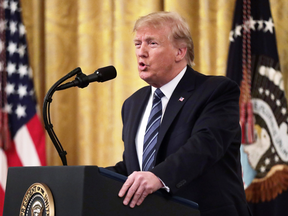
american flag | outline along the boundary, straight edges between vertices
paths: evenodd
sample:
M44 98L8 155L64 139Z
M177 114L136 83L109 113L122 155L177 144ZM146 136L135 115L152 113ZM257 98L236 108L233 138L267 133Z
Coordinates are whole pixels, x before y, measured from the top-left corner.
M8 168L14 166L42 166L46 165L45 141L45 136L44 131L36 111L36 102L34 89L33 87L32 72L29 66L25 27L21 20L21 9L19 0L0 0L0 73L1 85L0 94L1 98L0 127L0 215L2 215L3 210L7 173Z

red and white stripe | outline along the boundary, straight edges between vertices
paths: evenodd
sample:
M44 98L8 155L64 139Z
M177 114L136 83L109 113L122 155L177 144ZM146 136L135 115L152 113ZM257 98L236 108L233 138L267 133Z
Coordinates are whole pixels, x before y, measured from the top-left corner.
M6 151L0 148L0 216L3 211L4 197L7 180L7 172L9 167L30 166L46 166L45 139L45 134L40 121L36 114L28 123L18 130L13 140L12 145L10 149Z

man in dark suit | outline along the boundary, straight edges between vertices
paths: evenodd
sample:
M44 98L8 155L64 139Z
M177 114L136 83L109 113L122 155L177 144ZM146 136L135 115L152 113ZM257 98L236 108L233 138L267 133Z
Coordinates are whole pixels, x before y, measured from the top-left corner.
M226 216L250 216L246 201L242 181L239 151L241 140L241 132L239 124L239 109L238 102L240 93L237 84L224 77L206 76L194 71L191 67L194 59L193 44L188 25L177 13L165 12L156 12L143 17L136 21L134 28L135 36L134 42L140 78L146 81L150 85L137 91L124 102L122 110L124 151L122 161L109 168L128 177L119 192L119 197L125 197L123 203L133 208L143 202L146 196L161 188L171 194L195 201L199 204L201 215ZM153 112L156 120L150 120Z

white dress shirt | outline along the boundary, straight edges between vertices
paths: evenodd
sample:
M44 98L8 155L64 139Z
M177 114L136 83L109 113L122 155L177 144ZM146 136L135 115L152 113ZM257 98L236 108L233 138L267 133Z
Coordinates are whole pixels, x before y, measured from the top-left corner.
M156 88L151 86L151 94L146 107L139 125L138 131L135 138L136 148L139 163L140 169L141 171L142 169L142 161L143 147L145 132L148 121L149 116L152 108L152 103L154 95ZM187 67L187 65L175 78L168 83L161 87L160 89L165 96L163 96L161 100L162 104L162 115L161 122L163 117L168 103L171 96L179 82L182 78L183 77Z

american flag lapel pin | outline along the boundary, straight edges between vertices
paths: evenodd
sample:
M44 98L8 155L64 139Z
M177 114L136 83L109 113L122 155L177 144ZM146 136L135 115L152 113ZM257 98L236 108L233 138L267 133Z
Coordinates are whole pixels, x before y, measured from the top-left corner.
M179 99L180 102L183 102L184 100L183 96L182 98L181 96Z

